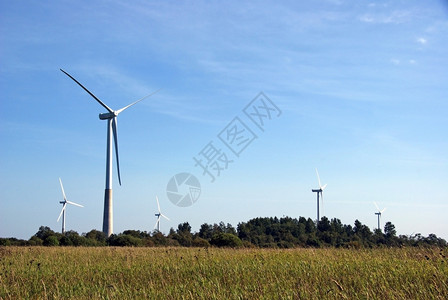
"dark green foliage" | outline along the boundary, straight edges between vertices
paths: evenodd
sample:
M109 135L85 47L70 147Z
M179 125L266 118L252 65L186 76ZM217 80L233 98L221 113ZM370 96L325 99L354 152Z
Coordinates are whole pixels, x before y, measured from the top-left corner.
M200 229L198 234L200 238L205 239L211 239L211 238L213 235L213 226L205 223L201 225Z
M150 234L145 231L133 230L125 230L123 233L123 234L130 235L137 238L142 239L149 238L150 236Z
M390 238L388 239L395 237L396 235L395 224L394 226L391 222L387 222L385 225L384 230L386 238Z
M94 229L89 232L85 234L83 234L87 240L88 245L91 246L105 246L106 244L106 235L101 231L99 231Z
M180 234L184 233L189 234L191 233L191 227L188 222L184 222L184 223L178 225L178 228L177 233Z
M127 234L117 234L119 235L112 234L107 240L107 244L110 246L142 246L143 243L141 239L131 235Z
M15 238L0 238L0 246L24 246L31 245L27 242L29 241L22 240ZM39 242L41 242L40 245L42 245L42 241Z
M180 246L179 242L176 240L172 238L175 237L176 233L174 230L170 230L170 234L167 237L160 232L156 230L151 238L151 239L154 243L155 246Z
M57 237L53 235L51 235L46 237L43 243L44 246L59 246L59 241Z
M181 232L179 233L175 233L171 235L169 235L169 238L175 241L177 241L178 244L185 247L188 247L192 246L193 241L193 237L191 233L189 232Z
M354 226L342 224L340 220L336 218L330 220L324 216L317 224L311 219L302 217L298 219L287 217L279 218L256 218L238 224L236 230L232 225L221 222L213 225L204 223L200 227L199 233L191 233L191 227L188 222L179 224L177 230L171 229L167 236L160 232L155 231L151 234L145 231L133 230L127 230L122 233L107 238L103 232L95 230L80 235L74 231L68 231L64 235L55 232L46 226L41 226L36 234L27 241L14 238L0 238L0 246L108 246L143 246L147 247L160 246L207 247L211 246L224 247L258 247L262 248L325 247L362 248L407 246L422 247L447 247L447 242L443 239L437 237L434 233L425 238L420 234L409 236L401 235L397 237L395 226L390 221L385 224L384 233L378 229L373 232L358 220L354 221Z
M50 227L45 226L41 226L38 231L35 235L37 237L44 241L46 238L52 235L55 235L55 233L54 231L50 229Z
M0 238L0 246L11 246L11 243L9 239L7 238Z
M176 232L174 232L170 231L170 233L168 237L178 242L178 244L185 247L189 247L192 246L193 241L193 237L191 233L191 227L188 222L184 222L184 223L178 225L178 228Z
M42 246L43 244L43 240L39 238L36 236L32 236L28 242L29 242L29 245L34 246Z
M88 241L84 236L80 236L77 232L73 231L67 231L59 240L59 242L61 246L86 246L88 245Z
M277 247L281 248L290 247L325 247L368 248L387 245L388 246L396 246L400 245L415 246L433 245L434 246L447 246L446 241L432 234L427 238L419 238L419 236L411 238L396 237L395 226L391 223L386 223L385 234L378 230L373 233L367 226L356 220L353 227L350 225L343 225L340 220L335 218L330 220L324 216L317 224L312 220L302 217L295 219L287 217L281 219L275 218L256 218L246 222L239 223L237 229L239 238L247 245L250 244L260 247Z
M235 235L228 233L221 232L214 235L213 236L210 242L210 244L215 246L222 247L241 247L242 245L242 241Z
M192 246L195 247L203 247L205 248L210 247L210 244L208 240L200 237L197 237L193 239Z

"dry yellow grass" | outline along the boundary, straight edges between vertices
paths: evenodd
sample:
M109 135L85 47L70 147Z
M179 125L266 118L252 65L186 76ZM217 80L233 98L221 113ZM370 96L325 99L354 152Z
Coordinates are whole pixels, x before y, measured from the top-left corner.
M292 249L288 250L258 249L152 248L122 248L4 247L0 249L0 299L60 299L67 298L84 299L88 298L95 299L109 298L118 299L445 299L448 294L448 259L448 250L408 248L356 250L340 249Z

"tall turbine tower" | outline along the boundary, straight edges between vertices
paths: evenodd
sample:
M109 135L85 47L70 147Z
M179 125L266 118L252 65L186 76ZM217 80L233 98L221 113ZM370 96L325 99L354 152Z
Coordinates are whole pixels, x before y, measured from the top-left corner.
M380 210L376 202L373 202L378 211L378 212L375 213L376 216L377 214L378 220L378 229L382 230L381 229L380 224L380 220L382 213L387 209L385 208L382 210Z
M62 234L66 233L65 232L65 223L66 217L65 219L66 208L67 204L71 204L76 206L83 207L82 205L72 202L67 200L66 197L62 183L61 178L59 178L59 180L64 200L59 202L64 205L63 206L60 214L57 220L57 223L60 219L62 215Z
M321 183L317 168L316 167L316 172L318 180L319 188L320 189L312 189L312 192L316 192L317 194L317 222L321 221L320 220L319 209L319 194L321 197L323 203L323 195L322 193L325 188L326 188L327 184L326 183L323 187L321 184Z
M157 204L158 208L158 213L154 215L157 216L157 220L155 225L154 228L158 228L157 229L160 233L160 222L161 216L168 220L170 220L169 218L161 213L161 211L158 198L156 195Z
M134 102L120 109L114 111L99 99L68 73L61 69L61 71L74 81L108 111L107 113L100 113L98 117L102 120L107 120L107 141L106 164L106 176L105 189L104 204L103 227L103 231L108 238L113 232L113 204L112 181L112 133L114 142L118 177L119 183L121 186L121 181L119 165L117 130L117 117L121 112L150 96L157 92L157 91Z

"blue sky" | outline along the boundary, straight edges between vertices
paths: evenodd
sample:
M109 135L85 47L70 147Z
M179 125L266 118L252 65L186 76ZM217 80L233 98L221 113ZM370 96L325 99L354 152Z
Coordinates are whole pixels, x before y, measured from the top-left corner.
M114 165L114 232L121 232L127 229L153 230L156 219L156 194L160 200L162 211L171 221L161 220L163 233L187 220L197 232L201 224L224 222L234 225L258 216L316 217L316 200L311 188L317 188L316 167L325 184L323 216L340 218L344 224L353 224L356 218L374 230L377 221L373 201L386 208L381 224L391 220L399 234L434 233L448 240L448 193L445 188L448 177L448 103L448 56L448 5L443 1L259 1L249 3L205 1L93 1L82 5L75 1L0 1L0 236L29 239L42 224L59 231L61 224L56 222L62 197L57 177L62 177L68 200L83 204L86 208L67 207L67 229L81 233L102 227L106 141L106 122L98 119L98 114L106 111L59 69L64 69L113 109L118 109L160 88L160 92L122 113L117 120L122 186L118 184ZM199 179L202 189L200 199L190 207L178 207L170 202L165 191L171 176L187 171ZM237 158L218 140L218 134L238 115L258 136ZM234 161L212 183L192 159L211 141ZM262 132L245 117L242 109L262 91L281 111L281 115L270 120Z

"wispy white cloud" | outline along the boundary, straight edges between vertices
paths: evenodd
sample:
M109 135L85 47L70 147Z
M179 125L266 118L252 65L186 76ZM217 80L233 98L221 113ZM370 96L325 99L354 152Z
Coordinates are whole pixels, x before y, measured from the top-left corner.
M414 59L405 60L404 58L403 60L396 58L392 58L391 60L390 58L390 63L397 66L400 65L413 65L417 64L417 61Z
M361 17L360 15L358 19L363 22L370 23L374 23L375 21L375 20L372 16L368 15L362 15Z
M427 40L425 38L421 37L419 37L418 39L417 37L417 42L423 45L427 43Z
M372 13L364 14L358 17L358 19L362 22L376 24L397 24L404 23L410 21L413 15L411 11L397 10L390 13L376 13L378 14Z

